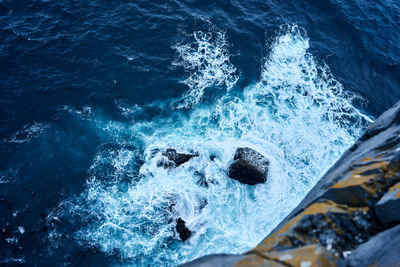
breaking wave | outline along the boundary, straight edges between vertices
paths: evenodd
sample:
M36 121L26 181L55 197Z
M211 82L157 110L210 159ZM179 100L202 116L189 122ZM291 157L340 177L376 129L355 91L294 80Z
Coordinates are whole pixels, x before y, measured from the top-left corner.
M118 254L123 261L139 265L175 265L209 253L241 253L256 245L295 207L324 173L359 136L371 120L352 104L356 97L345 92L341 83L332 76L328 67L318 62L309 51L309 41L305 30L297 26L285 25L273 43L261 69L260 80L246 87L240 96L233 96L229 90L212 104L199 104L205 88L221 84L230 89L237 79L235 67L231 64L224 35L217 32L214 40L211 34L199 32L194 33L195 43L175 46L180 58L175 64L182 66L192 74L183 82L189 86L189 91L183 97L182 107L192 107L188 115L177 110L168 118L157 118L150 122L137 122L131 125L96 119L97 126L109 133L116 141L99 147L91 168L86 191L81 195L62 203L63 215L78 220L82 227L75 235L79 242L94 246L106 253ZM268 181L264 184L249 186L228 178L226 172L236 148L244 146L254 148L271 160ZM199 156L176 168L163 168L158 166L163 150L173 148L180 152L197 152ZM180 241L175 231L175 222L178 217L184 219L194 235L185 242Z

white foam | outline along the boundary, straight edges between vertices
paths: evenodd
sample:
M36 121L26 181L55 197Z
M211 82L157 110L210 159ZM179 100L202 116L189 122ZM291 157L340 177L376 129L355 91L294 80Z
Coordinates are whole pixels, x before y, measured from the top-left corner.
M189 89L175 106L177 108L191 108L199 104L207 87L216 86L220 86L224 87L228 90L237 82L238 78L236 72L236 68L230 61L230 56L225 35L222 31L208 32L197 31L192 35L194 42L172 46L177 52L177 57L172 65L181 66L191 75L181 82L187 85Z
M23 226L19 226L18 229L18 230L20 234L24 234L25 232L25 228Z
M117 107L121 112L121 114L125 117L133 120L135 116L136 115L140 112L143 112L142 108L138 105L137 104L133 105L129 105L122 103L120 103L116 102Z
M44 123L39 123L35 122L32 124L28 124L23 126L23 128L19 131L13 134L7 141L11 143L18 143L18 144L27 142L31 140L40 136L47 127L48 129L48 124Z
M9 168L3 171L0 171L0 184L4 184L12 182L16 180L17 180L19 173L19 169L17 168Z
M119 135L130 133L133 143L141 145L141 149L128 149L118 146L111 154L100 151L93 162L92 173L85 192L79 197L77 202L68 202L63 208L74 214L84 214L84 225L77 235L78 240L99 246L104 252L111 253L118 251L123 259L132 261L137 264L166 265L184 262L209 253L241 253L256 245L293 209L324 173L356 139L371 120L351 104L353 96L345 93L341 84L333 78L327 66L319 65L309 51L308 39L304 31L296 26L288 26L281 36L277 37L263 66L260 81L247 87L241 97L233 97L228 93L210 106L195 107L187 117L178 112L169 118L139 123L129 126L114 122L98 122L98 126L119 140ZM268 180L264 185L248 186L228 178L226 172L236 148L242 146L252 147L271 160ZM166 169L156 166L162 155L154 149L163 150L170 147L180 152L198 152L199 156L174 169ZM179 216L185 220L189 229L193 230L193 236L186 242L179 241L174 229L175 221ZM210 188L201 187L197 183L199 177L196 171L203 172ZM139 173L132 174L132 163L143 160ZM194 79L207 85L209 77L200 73ZM101 177L96 170L102 168L106 164L113 171L101 172L107 177ZM130 182L121 182L120 176L131 176ZM202 36L198 42L208 42L208 37ZM196 69L197 59L192 60ZM214 161L210 160L210 156L216 156Z

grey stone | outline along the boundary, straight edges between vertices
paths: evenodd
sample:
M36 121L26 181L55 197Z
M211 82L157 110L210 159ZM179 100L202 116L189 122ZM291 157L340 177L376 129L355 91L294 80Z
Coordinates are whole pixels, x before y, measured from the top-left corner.
M400 222L400 182L389 189L389 191L385 194L383 196L377 203L375 206L375 210L376 214L380 221L384 224L396 222Z
M345 266L351 267L354 266L356 267L361 266L400 266L400 225L397 226L378 234L359 246L354 250L351 253L347 258L342 259L338 262L338 266L344 267Z

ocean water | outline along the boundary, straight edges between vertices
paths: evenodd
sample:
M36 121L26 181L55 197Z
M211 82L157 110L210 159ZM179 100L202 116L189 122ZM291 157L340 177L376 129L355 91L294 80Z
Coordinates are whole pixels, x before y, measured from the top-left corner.
M173 266L210 253L242 253L256 245L294 208L328 169L377 116L400 98L400 4L396 1L278 1L114 1L0 1L1 24L0 65L1 94L0 99L0 264L20 265ZM271 161L267 183L254 186L245 185L226 177L236 147L252 147ZM200 155L177 168L167 169L157 166L166 148ZM175 230L175 222L180 216L194 233L186 242L181 242ZM208 186L201 185L202 178Z

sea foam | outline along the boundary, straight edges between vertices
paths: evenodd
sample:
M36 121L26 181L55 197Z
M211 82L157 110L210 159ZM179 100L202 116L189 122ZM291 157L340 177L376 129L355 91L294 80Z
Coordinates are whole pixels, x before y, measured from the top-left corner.
M238 79L236 67L230 61L230 56L228 48L228 44L226 40L225 33L221 31L209 32L197 31L192 34L194 41L184 44L178 44L172 47L177 51L177 56L172 65L183 67L191 75L181 82L190 88L175 105L176 108L190 108L199 104L203 96L205 89L211 86L215 86L224 87L228 90L236 83Z
M96 121L99 127L114 137L116 144L101 146L94 158L85 192L76 198L67 200L61 204L65 216L72 214L83 227L75 234L79 242L96 246L106 253L118 253L123 261L136 265L166 266L184 262L209 253L241 253L256 245L295 207L324 173L359 136L371 120L352 104L355 96L345 92L342 85L334 78L325 64L319 63L309 51L309 41L305 30L297 26L285 25L270 47L269 54L264 60L259 81L245 87L241 96L233 96L228 92L211 104L199 104L204 88L216 84L224 83L228 89L237 78L231 75L236 68L229 63L210 64L218 54L229 57L228 51L213 53L217 46L201 56L208 67L198 67L200 60L187 51L188 47L177 46L182 61L179 65L192 72L184 82L190 87L183 103L192 107L188 116L176 111L172 116L128 125L114 122ZM226 172L236 149L242 146L252 147L271 160L268 182L250 187L228 178ZM158 166L162 151L171 147L180 152L198 152L199 156L176 168L166 169ZM181 242L175 231L175 220L179 217L183 218L194 234L187 242ZM197 50L203 43L208 50L210 38L203 34L195 33ZM198 185L199 173L207 179L208 188ZM129 138L118 138L123 134Z

